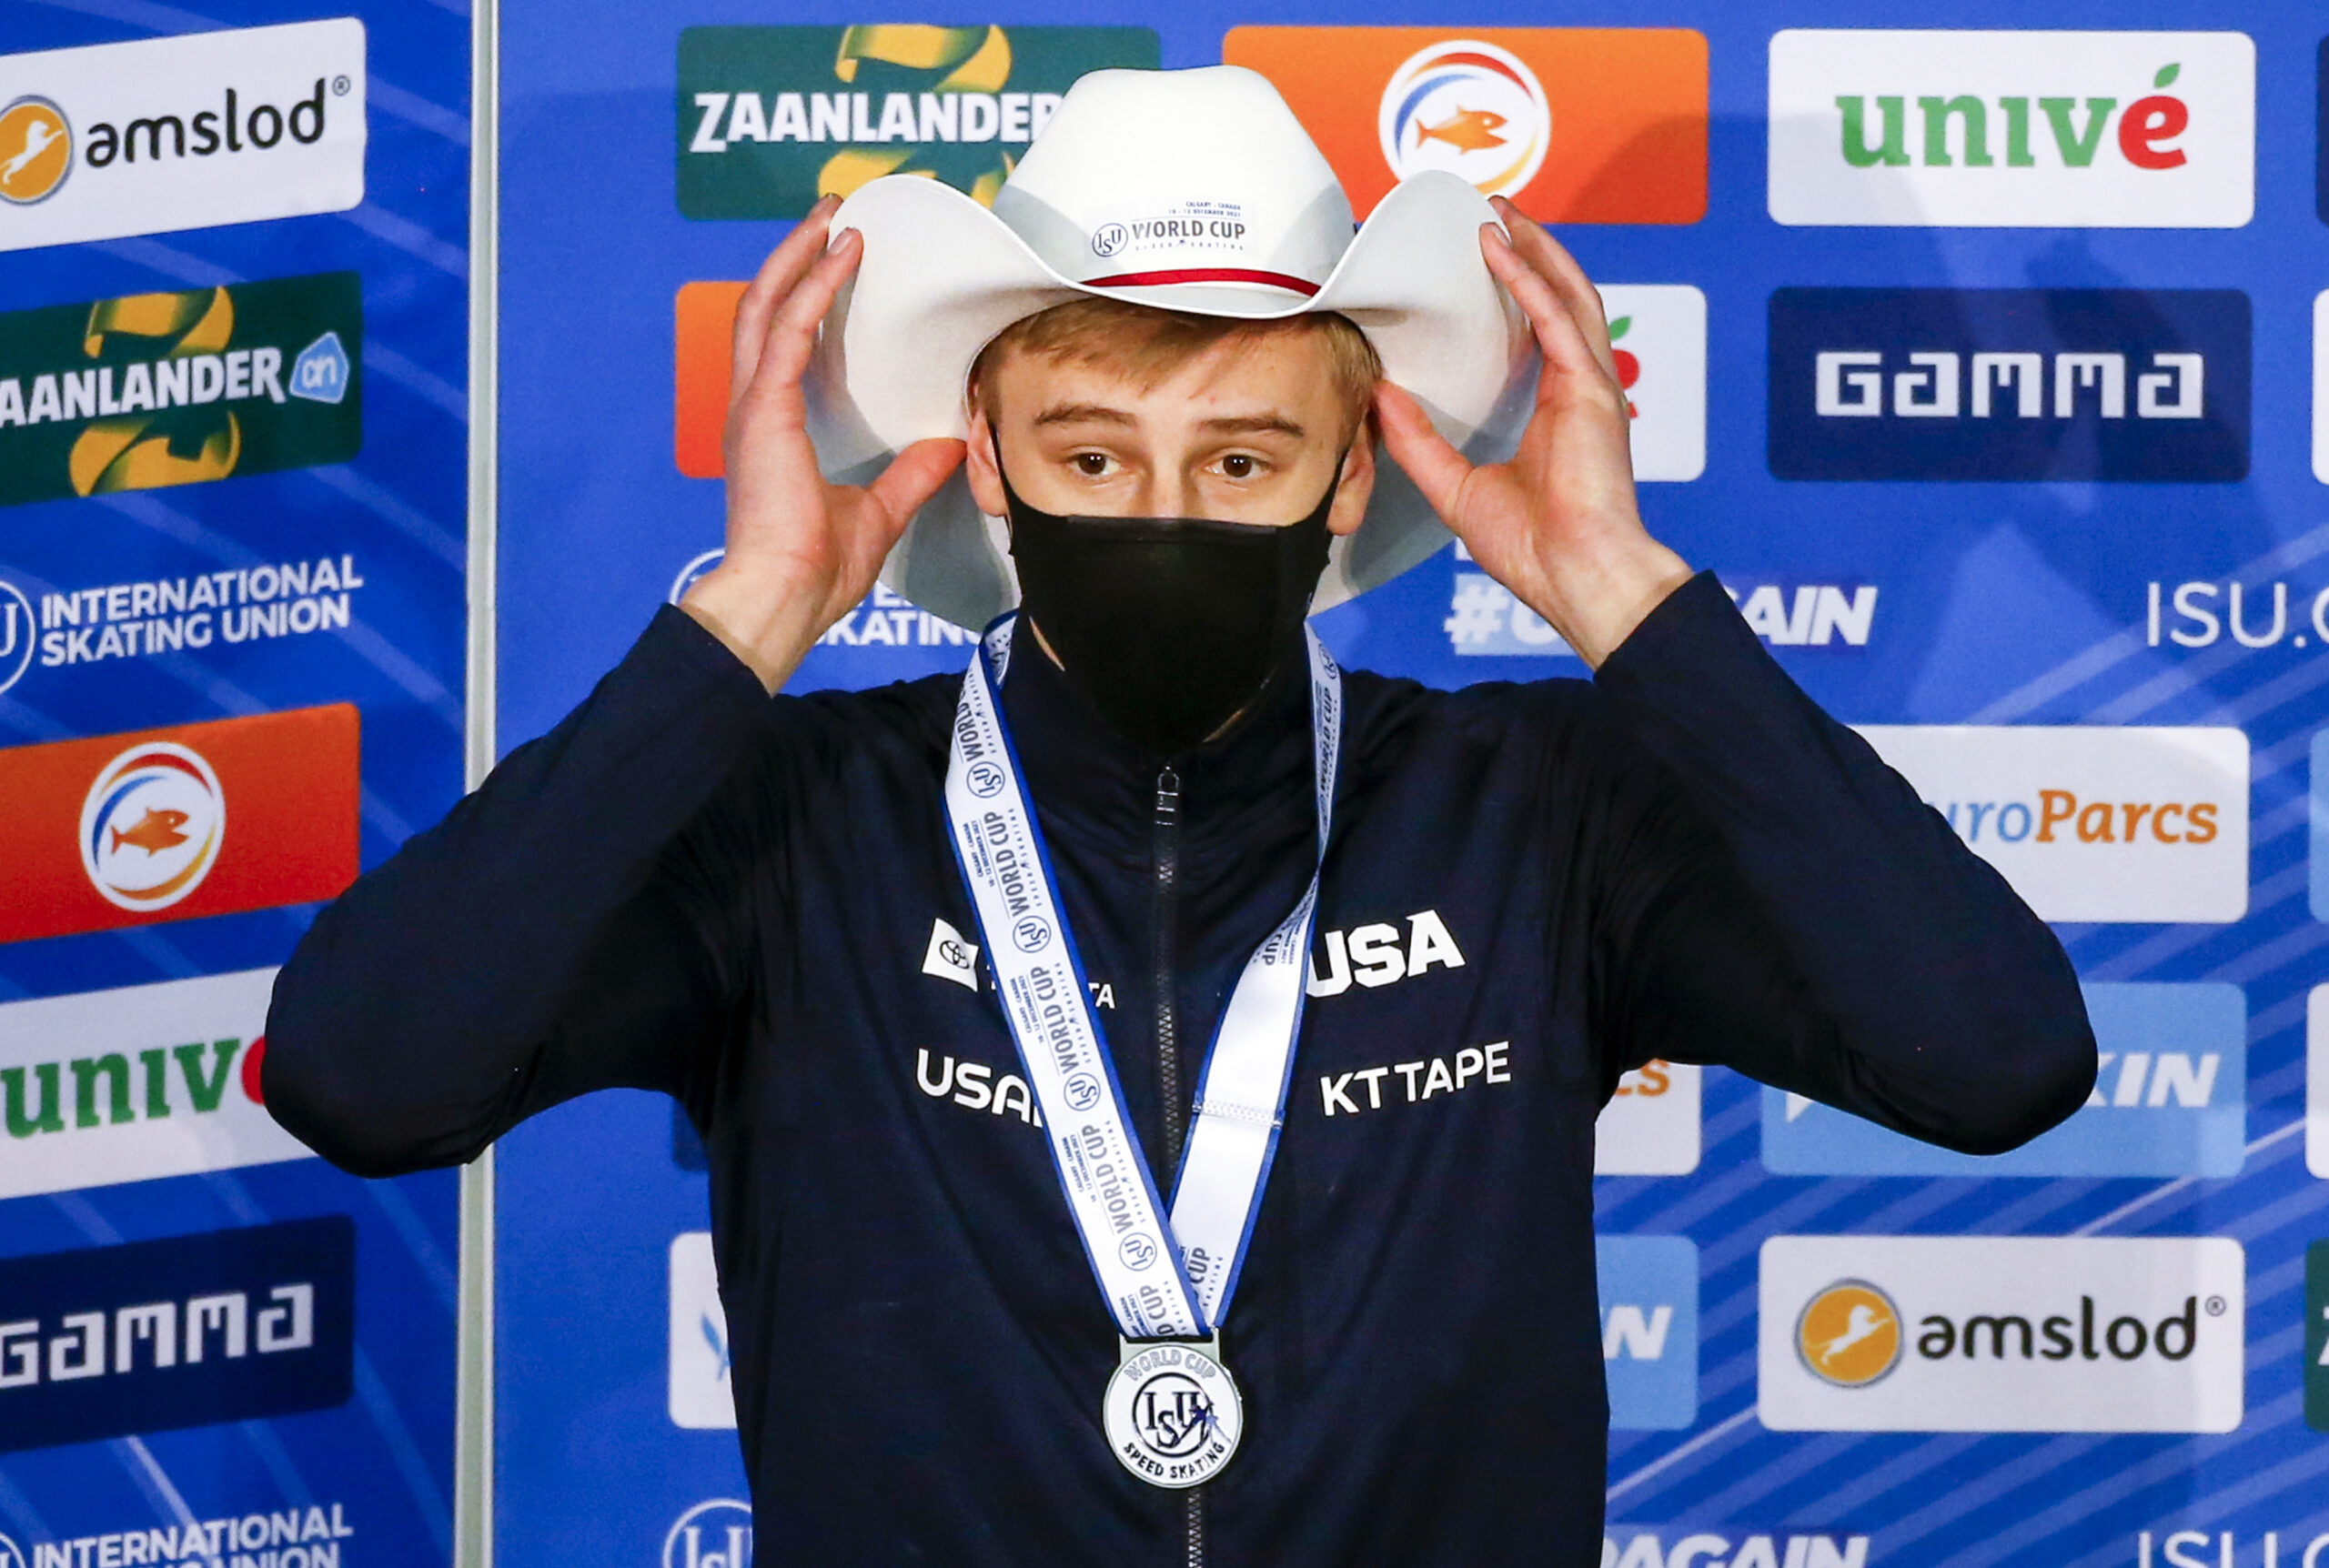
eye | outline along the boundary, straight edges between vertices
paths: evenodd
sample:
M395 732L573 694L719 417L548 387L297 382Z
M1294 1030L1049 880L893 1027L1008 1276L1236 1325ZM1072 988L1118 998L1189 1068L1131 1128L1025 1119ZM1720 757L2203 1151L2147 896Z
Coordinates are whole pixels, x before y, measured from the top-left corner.
M1072 460L1080 475L1086 477L1094 478L1104 477L1110 468L1110 460L1106 454L1099 452L1084 452L1075 455Z
M1252 476L1256 468L1255 459L1248 454L1230 454L1222 459L1223 471L1226 477L1235 479L1242 479Z

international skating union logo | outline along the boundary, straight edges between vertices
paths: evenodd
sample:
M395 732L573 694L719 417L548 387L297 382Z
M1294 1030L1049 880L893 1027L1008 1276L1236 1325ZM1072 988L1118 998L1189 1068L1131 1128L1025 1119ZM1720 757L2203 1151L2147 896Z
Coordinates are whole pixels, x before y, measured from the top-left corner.
M215 772L203 758L185 746L152 741L119 754L98 775L85 799L78 841L85 869L96 891L119 909L145 911L168 908L190 895L214 867L223 840L226 813L224 795Z
M1378 133L1385 159L1397 178L1435 168L1456 173L1489 196L1515 196L1533 179L1546 157L1552 129L1551 109L1539 80L1520 58L1497 45L1472 40L1447 40L1410 55L1392 75L1383 93L1378 114Z

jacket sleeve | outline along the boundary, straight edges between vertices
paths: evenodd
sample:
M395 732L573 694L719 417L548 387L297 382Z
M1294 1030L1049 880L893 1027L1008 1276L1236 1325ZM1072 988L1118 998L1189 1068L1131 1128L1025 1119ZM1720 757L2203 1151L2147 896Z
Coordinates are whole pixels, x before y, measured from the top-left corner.
M754 822L721 788L769 722L772 700L742 664L682 611L666 608L588 699L550 733L515 750L444 819L359 879L320 914L277 979L268 1020L262 1091L277 1121L336 1165L378 1177L468 1161L523 1117L597 1087L640 1086L697 1099L743 993Z
M1699 574L1659 607L1597 672L1598 691L1615 725L1610 837L1596 920L1595 1007L1607 1044L1605 1091L1622 1070L1653 1058L1727 1066L1933 1143L1971 1153L2004 1151L2054 1126L2084 1103L2096 1072L2095 1045L2074 971L2052 932L1864 740L1827 715L1790 679L1745 625L1711 574Z

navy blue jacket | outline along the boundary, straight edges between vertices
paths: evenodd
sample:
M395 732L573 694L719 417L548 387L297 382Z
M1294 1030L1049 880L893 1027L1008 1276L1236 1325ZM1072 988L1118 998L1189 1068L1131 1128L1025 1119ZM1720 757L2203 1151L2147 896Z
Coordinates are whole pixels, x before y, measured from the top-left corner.
M2089 1093L2095 1051L2072 970L2049 930L1857 737L1822 714L1775 665L1708 575L1657 608L1594 678L1441 690L1356 672L1287 1124L1223 1345L1247 1398L1244 1447L1204 1500L1208 1561L1233 1568L1597 1562L1608 1425L1592 1251L1593 1123L1621 1071L1652 1058L1726 1065L1952 1149L2002 1151L2067 1117ZM777 699L685 614L666 609L580 709L322 913L277 983L263 1087L282 1123L346 1169L377 1176L466 1161L525 1116L592 1089L626 1084L676 1095L702 1133L744 1452L768 1564L1158 1564L1184 1562L1184 1502L1120 1470L1097 1424L1118 1342L1069 1221L990 982L950 970L938 921L977 941L940 797L959 678ZM1013 662L1003 697L1134 1123L1157 1165L1242 961L1300 895L1314 858L1306 689L1291 669L1229 737L1178 761L1174 810L1159 818L1159 763L1111 738L1031 647Z

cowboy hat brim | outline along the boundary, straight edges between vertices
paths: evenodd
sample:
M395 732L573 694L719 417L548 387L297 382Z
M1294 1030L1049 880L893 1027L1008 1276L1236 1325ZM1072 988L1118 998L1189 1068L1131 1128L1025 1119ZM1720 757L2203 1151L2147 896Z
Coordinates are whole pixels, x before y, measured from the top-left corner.
M1075 297L1104 297L1164 308L1263 321L1336 310L1357 324L1381 356L1385 376L1415 397L1442 435L1477 463L1508 457L1532 408L1537 357L1525 317L1487 270L1478 247L1478 226L1498 221L1481 193L1457 176L1434 170L1403 180L1380 203L1314 296L1270 285L1195 281L1095 286L1061 276L1005 222L968 196L933 179L888 176L860 187L835 214L833 230L860 229L866 243L858 272L826 317L805 382L811 435L825 474L838 483L865 483L912 441L966 435L965 382L977 354L1011 323ZM911 601L953 623L976 628L1019 602L1004 524L980 514L958 472L917 515L884 565L882 582ZM1336 541L1311 608L1322 611L1397 575L1441 548L1451 537L1402 471L1383 464L1364 525ZM1041 221L1041 210L1013 214L1020 222Z

